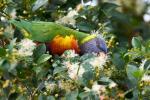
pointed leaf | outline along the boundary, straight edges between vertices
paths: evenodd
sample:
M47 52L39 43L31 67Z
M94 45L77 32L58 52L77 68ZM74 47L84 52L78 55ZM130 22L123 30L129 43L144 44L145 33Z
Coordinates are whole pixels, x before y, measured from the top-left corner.
M2 57L6 55L6 50L0 47L0 57Z
M140 50L142 45L141 42L138 37L133 37L132 42L132 46L135 48L140 48Z
M51 55L47 54L43 54L37 61L38 64L41 64L47 61L51 58Z
M136 86L138 83L138 81L133 74L139 69L135 66L133 65L128 65L126 69L128 78L131 82L133 86Z
M35 61L46 52L46 48L45 44L40 44L34 51L34 53L33 53Z
M66 96L66 100L77 100L78 92L78 90L73 91L69 92Z

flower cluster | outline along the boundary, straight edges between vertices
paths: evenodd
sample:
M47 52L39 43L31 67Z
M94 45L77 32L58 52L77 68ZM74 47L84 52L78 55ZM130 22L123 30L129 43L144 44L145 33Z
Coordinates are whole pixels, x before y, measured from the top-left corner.
M25 57L30 56L34 55L33 54L33 50L35 49L36 45L32 40L28 39L24 39L22 40L17 44L18 50L17 51L19 56Z
M52 65L54 69L53 74L54 72L55 78L56 80L51 79L50 82L46 82L45 85L46 89L50 91L55 91L54 87L58 89L57 91L65 91L66 93L67 94L73 92L73 93L78 91L79 93L78 89L82 89L83 92L80 94L88 93L95 96L94 98L101 98L101 96L105 96L108 92L108 91L117 87L117 84L113 81L108 78L108 77L103 78L103 76L100 76L100 70L103 71L105 63L106 63L107 59L107 55L103 53L95 54L86 54L81 56L77 54L76 54L74 50L67 50L60 56L55 56L54 60L52 63ZM101 84L97 81L99 80L102 81L107 80L108 84ZM54 82L51 81L53 80Z
M73 61L69 60L77 57L79 57L79 55L74 52L76 51L72 50L70 50L66 51L62 56L62 57L67 60L64 60L63 65L64 66L68 69L68 74L71 79L78 79L79 77L83 77L82 76L86 71L86 70L91 68L93 71L97 66L99 69L103 69L103 66L107 60L107 58L106 54L102 53L98 54L99 55L95 54L92 54L91 57L90 57L87 59L83 61L80 61L80 60L72 62ZM92 65L88 67L90 68L87 68L86 69L85 64L87 64ZM70 59L68 59L69 57Z
M92 59L91 60L90 64L94 67L98 67L102 69L103 69L103 65L106 63L107 59L107 55L101 52L102 53L98 53L100 54Z
M65 24L65 25L68 24L74 26L75 26L76 22L75 18L74 17L78 15L78 12L75 10L70 10L67 15L57 20L56 23Z
M148 75L144 74L141 80L145 82L149 82L150 84L150 75Z

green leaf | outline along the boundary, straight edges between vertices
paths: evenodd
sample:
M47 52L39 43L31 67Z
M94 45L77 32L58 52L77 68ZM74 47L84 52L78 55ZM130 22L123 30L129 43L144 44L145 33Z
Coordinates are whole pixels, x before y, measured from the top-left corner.
M89 32L95 28L89 23L85 22L80 22L78 23L77 24L77 28L82 31L87 32Z
M34 50L33 54L34 58L35 61L39 59L38 58L44 54L45 54L46 50L46 48L45 44L42 44L38 45L38 47Z
M5 61L5 59L1 59L0 62L0 69L1 67Z
M41 64L49 60L52 56L48 54L43 54L37 61L38 64Z
M106 2L102 4L102 9L104 10L111 11L117 8L118 7L120 7L114 3L110 3Z
M91 80L95 79L95 75L92 69L91 71L87 71L83 73L82 78L83 83L81 84L85 84L83 85L88 86Z
M132 100L138 100L139 94L139 90L138 89L134 89L133 93L133 97Z
M113 12L113 10L117 8L119 6L113 3L103 3L101 9L103 12L107 17L111 15Z
M9 60L3 59L1 60L0 61L0 69L5 70L7 70L8 71L10 67L10 63L7 61Z
M38 77L35 79L39 80L43 78L43 76L44 78L48 71L47 69L46 69L41 65L40 66L36 66L31 69L36 73L36 77Z
M0 47L0 57L4 57L6 54L6 50L5 49Z
M27 100L27 96L25 95L19 95L16 100Z
M107 77L103 77L97 82L102 85L107 85L112 82L114 82L112 80Z
M45 100L54 100L56 99L52 96L47 96L47 99Z
M135 48L140 48L140 50L142 45L140 39L137 37L133 37L132 40L132 46Z
M47 100L45 95L41 94L38 96L38 100Z
M79 94L79 96L81 99L82 100L100 100L99 96L94 92L92 91L88 91L90 92L83 92Z
M139 70L138 70L134 72L133 75L135 78L139 79L143 76L144 72L145 71Z
M126 69L127 74L128 78L131 82L133 86L137 86L138 82L138 81L134 75L132 74L134 73L139 69L134 65L128 65Z
M93 66L90 64L88 63L92 60L87 60L87 61L82 64L82 65L86 72L87 71L92 71L93 70Z
M36 66L34 67L33 68L33 69L36 73L37 74L41 72L42 70L41 65L40 67Z
M67 70L66 68L60 67L56 67L54 70L54 74L57 74Z
M79 95L79 96L81 99L82 100L87 100L88 96L89 96L89 92L81 92Z
M121 54L117 52L118 53L113 53L112 57L112 61L114 65L115 65L117 69L123 69L124 67L125 61L121 55Z
M145 51L148 52L150 52L150 41L149 39L146 43L145 47Z
M14 47L16 42L16 38L12 40L8 46L9 52L10 53L11 53Z
M66 100L77 100L78 92L78 90L73 91L69 92L66 96Z

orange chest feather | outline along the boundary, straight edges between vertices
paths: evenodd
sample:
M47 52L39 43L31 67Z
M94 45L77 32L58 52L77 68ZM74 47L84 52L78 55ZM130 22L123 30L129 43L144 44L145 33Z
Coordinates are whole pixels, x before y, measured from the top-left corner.
M66 37L58 36L57 36L50 42L49 47L52 54L61 54L66 50L71 50L69 49L74 50L75 50L76 53L79 53L80 50L79 49L78 41L75 39L73 35L69 35L71 36L64 36Z

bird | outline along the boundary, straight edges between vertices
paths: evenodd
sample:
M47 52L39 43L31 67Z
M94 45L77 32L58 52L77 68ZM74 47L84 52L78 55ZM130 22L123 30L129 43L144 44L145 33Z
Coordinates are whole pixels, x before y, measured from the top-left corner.
M23 32L27 34L27 33L29 34L24 36L27 38L31 38L30 39L36 42L42 42L47 44L50 52L53 54L57 54L60 55L66 50L70 49L75 50L75 52L80 54L93 53L97 53L102 52L105 54L107 54L107 46L105 40L98 34L90 34L78 31L53 22L35 21L19 20L15 20L13 19L9 21L12 25L23 31Z

